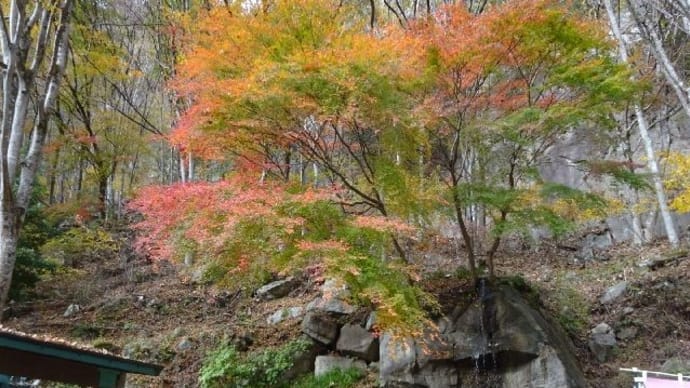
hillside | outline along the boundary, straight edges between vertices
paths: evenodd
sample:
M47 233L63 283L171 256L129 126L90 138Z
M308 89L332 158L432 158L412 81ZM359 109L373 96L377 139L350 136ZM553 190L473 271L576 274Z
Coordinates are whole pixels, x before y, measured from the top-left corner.
M231 292L197 282L195 270L164 261L153 262L130 254L75 263L75 268L63 268L38 284L35 297L29 301L12 304L11 317L3 324L25 332L62 337L131 357L163 364L165 368L161 378L130 378L130 386L196 386L204 356L226 340L242 351L250 351L284 344L300 334L300 320L288 318L276 324L267 324L267 318L282 308L305 305L317 296L320 283L304 276L285 298L262 301L238 290ZM508 277L525 291L536 293L538 302L562 324L570 335L590 387L630 387L631 377L618 372L618 368L629 367L657 370L687 367L690 343L690 263L685 252L670 252L664 244L635 248L618 245L596 255L607 260L577 261L567 247L578 242L574 240L567 242L545 242L536 249L527 249L516 254L501 253L498 274ZM427 290L438 296L442 306L461 295L473 292L468 280L456 275L434 272L421 281ZM602 322L611 326L618 337L616 347L605 362L598 362L588 347L589 331ZM599 299L605 291L623 280L628 282L626 292L611 303L601 304ZM360 386L375 386L376 374L370 371L370 376L359 382ZM367 311L361 310L348 318L351 322L365 319ZM78 310L65 314L71 304L80 306ZM655 262L654 269L640 264ZM523 278L529 287L521 287ZM121 252L133 252L125 247Z

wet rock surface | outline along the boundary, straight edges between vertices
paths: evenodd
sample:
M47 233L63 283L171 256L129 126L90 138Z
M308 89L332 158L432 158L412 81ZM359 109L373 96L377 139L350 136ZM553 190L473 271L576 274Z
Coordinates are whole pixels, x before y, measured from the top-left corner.
M456 309L450 317L439 319L443 332L429 330L417 338L399 338L385 333L381 341L380 381L387 387L408 386L434 387L483 386L488 383L492 387L586 387L585 379L573 354L572 346L564 333L535 309L515 290L506 286L487 287L479 291L479 297L468 307Z

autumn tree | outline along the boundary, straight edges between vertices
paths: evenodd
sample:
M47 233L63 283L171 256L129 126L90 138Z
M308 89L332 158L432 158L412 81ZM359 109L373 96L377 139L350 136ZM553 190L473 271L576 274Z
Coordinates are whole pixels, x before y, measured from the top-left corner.
M475 16L462 7L446 7L436 18L438 23L421 23L413 30L422 40L430 42L425 60L430 71L435 73L434 88L423 98L428 120L425 124L432 146L432 163L442 171L453 213L462 237L471 269L476 273L475 255L486 253L489 275L494 275L493 258L504 234L522 230L529 225L546 225L561 233L566 221L551 205L563 201L586 207L600 207L604 204L595 197L540 180L538 164L546 159L549 148L568 132L604 128L611 125L609 117L634 90L627 78L629 73L616 63L603 30L595 23L552 1L514 1ZM492 240L483 252L478 250L482 237L472 233L471 224L480 224Z
M392 40L372 39L347 7L336 8L328 1L286 2L268 14L244 15L220 9L211 12L194 50L188 53L179 71L178 89L193 96L195 102L171 137L196 154L212 157L234 154L238 164L287 181L298 175L305 179L305 165L313 164L315 171L323 170L323 178L314 176L315 184L334 182L347 188L342 204L353 211L392 215L398 210L410 212L411 207L394 205L404 192L425 188L413 181L419 176L404 167L417 166L416 139L422 136L412 118L410 94L406 92L412 85L413 74L404 72L407 55L400 51L403 47ZM232 56L217 57L218 50L237 53ZM223 87L226 92L219 95L213 85ZM237 38L218 41L217 36L229 36ZM316 24L314 20L332 20ZM398 243L397 252L404 255Z
M102 219L119 203L123 193L131 189L138 176L138 167L146 164L148 156L147 142L149 136L160 136L164 125L169 124L165 112L166 102L164 98L162 74L156 63L150 35L144 20L137 20L124 5L115 2L105 11L93 2L81 2L75 12L75 24L71 42L72 56L67 69L65 84L58 103L58 133L52 137L50 147L52 154L49 186L52 199L65 199L64 183L59 197L55 195L56 180L65 181L64 173L75 174L72 195L81 202L90 195L81 195L90 191L96 200L96 210Z
M408 24L392 23L373 34L358 9L322 0L278 1L268 10L212 9L204 16L182 60L173 87L194 102L170 137L171 141L200 156L229 162L233 173L253 177L257 190L261 185L296 186L336 187L331 199L350 215L367 216L372 226L383 221L428 227L428 216L443 213L452 214L462 235L473 276L480 275L474 257L488 252L490 276L494 273L493 257L503 235L530 225L549 225L561 232L568 220L558 206L594 209L604 204L598 197L541 181L537 168L551 145L565 133L609 124L610 113L635 90L627 71L614 60L604 30L553 1L520 1L488 8L479 14L466 9L464 4L439 8L434 16ZM365 251L368 262L393 264L389 251L409 260L408 251L394 230L384 230L393 249L381 244L383 254ZM471 234L469 225L482 219L492 234ZM493 238L486 250L478 251L477 242L488 237ZM306 165L319 174L306 175ZM144 196L154 197L159 188ZM148 206L138 207L146 215Z
M0 230L0 310L4 310L6 304L16 257L18 237L27 208L41 158L50 120L67 61L67 49L71 12L74 4L72 0L54 1L16 1L0 4L0 51L2 55L2 116L0 157L0 216L2 223ZM24 130L30 128L29 136L25 138Z
M424 137L413 123L409 90L417 80L405 71L403 48L397 41L373 38L345 5L339 8L329 1L305 0L278 2L270 12L251 14L223 9L211 10L201 26L197 44L184 56L175 86L179 93L193 100L194 104L181 120L170 140L197 155L232 163L234 177L241 173L245 178L242 185L235 179L211 185L200 183L179 186L186 199L178 199L178 203L197 203L193 198L211 198L210 194L193 195L196 189L228 187L218 206L232 206L247 211L254 206L234 201L264 192L271 200L259 200L264 211L251 210L250 214L260 215L268 208L279 208L260 218L260 225L240 223L241 227L213 240L231 246L211 255L197 238L185 231L218 231L238 224L223 215L213 227L179 220L171 222L184 234L176 240L188 244L166 252L162 257L192 249L205 262L222 262L217 270L233 275L247 268L276 269L267 258L317 257L330 273L338 272L354 285L366 278L366 283L358 286L372 291L370 302L404 320L419 315L401 311L418 304L416 292L401 291L410 284L407 276L390 257L392 252L405 257L405 249L399 242L409 216L436 201L407 202L415 206L406 206L404 198L421 198L415 193L426 191L414 169L419 170L415 137ZM294 185L332 191L327 202L312 203L302 198L293 205L275 205L282 191ZM326 228L306 225L289 226L266 221L283 219L288 209L291 219L299 219L308 214L325 218ZM157 217L148 198L173 197L164 187L140 194L138 202L147 204L138 207L151 221ZM185 210L173 206L162 212L167 218L200 215L200 221L219 211L202 212L195 205ZM370 284L385 272L397 287ZM246 251L232 241L259 243ZM352 219L344 215L337 205L359 216ZM363 230L374 230L375 240L368 239ZM255 237L250 239L243 231L246 225ZM287 233L296 241L290 243L281 237ZM218 52L231 52L235 55L217 56ZM308 165L318 172L309 176ZM277 244L269 236L279 237ZM276 227L279 231L263 232Z

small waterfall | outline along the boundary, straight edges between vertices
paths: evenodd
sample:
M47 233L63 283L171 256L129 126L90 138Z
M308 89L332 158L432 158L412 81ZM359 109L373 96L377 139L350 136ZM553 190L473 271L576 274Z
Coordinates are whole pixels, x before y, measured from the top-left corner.
M480 342L482 347L476 351L474 377L476 387L484 387L491 388L499 386L500 382L500 378L498 373L498 361L493 336L496 331L496 307L494 303L494 298L490 283L484 278L479 278L476 285L477 299L480 305L481 317L478 322L480 335L484 340Z

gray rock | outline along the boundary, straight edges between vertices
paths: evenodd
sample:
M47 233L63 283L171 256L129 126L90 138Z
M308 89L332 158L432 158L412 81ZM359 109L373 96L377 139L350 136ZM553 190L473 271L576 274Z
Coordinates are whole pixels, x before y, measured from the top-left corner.
M480 303L474 303L461 314L453 323L454 331L445 335L445 337L452 346L454 352L453 357L454 361L467 360L473 360L487 353L489 346L486 333L483 322L482 311L482 307Z
M301 317L304 313L304 308L300 306L295 307L285 308L280 309L267 318L267 324L276 324L284 320L288 319L292 319Z
M398 337L388 333L384 333L381 338L380 348L379 352L380 356L379 367L379 379L384 386L410 384L414 384L415 379L412 373L415 363L416 358L414 340L408 337Z
M612 333L613 329L606 323L602 322L596 326L591 330L591 334L603 334Z
M478 368L493 368L491 386L508 388L517 387L548 387L579 388L587 386L568 337L553 321L549 320L533 307L515 290L506 286L487 286L482 298L467 306L466 302L461 302L451 316L443 319L443 334L428 329L415 339L394 337L386 333L381 339L379 380L384 387L416 386L423 387L439 387L477 386Z
M379 341L369 332L360 326L348 324L341 328L336 347L338 351L344 354L349 355L371 362L379 360Z
M454 319L454 331L445 335L454 344L454 362L471 375L477 364L496 368L499 374L510 374L508 381L519 382L514 385L504 383L503 387L522 386L567 387L574 388L587 386L574 354L573 347L565 333L553 322L546 319L541 313L530 306L518 292L507 286L487 287L482 303L476 302Z
M70 304L67 308L63 314L63 317L67 318L73 316L78 313L81 309L80 305L76 304Z
M630 307L625 307L622 311L622 316L626 316L632 314L635 310L634 308Z
M539 356L533 359L526 364L518 366L510 366L502 373L503 381L502 388L524 387L583 387L586 385L573 385L566 367L561 360L560 356L555 349L549 346L546 346L540 350Z
M415 376L415 385L432 388L440 388L457 387L459 381L457 368L451 365L445 364L428 364L420 369L418 373Z
M317 310L335 314L344 315L351 314L356 311L356 308L344 301L335 297L328 298L324 297L319 297L314 300L307 305L307 311L312 311Z
M621 340L626 340L631 339L637 336L638 330L639 329L635 326L626 326L618 331L616 334L616 338L620 339Z
M366 363L360 360L355 360L346 357L332 356L317 356L315 360L314 373L315 376L320 376L337 369L344 370L355 368L365 372L367 368Z
M448 361L452 360L454 355L453 346L445 337L432 330L425 330L422 336L415 341L416 362L419 368L425 368L430 363L440 361Z
M601 304L607 304L611 303L615 301L619 298L624 295L627 290L628 286L628 281L622 281L617 284L607 289L600 299Z
M267 284L259 288L255 293L257 297L263 300L269 300L281 298L288 295L294 288L297 283L294 278L290 277L282 280L275 281Z
M438 331L443 334L443 333L447 333L452 331L453 327L453 323L452 322L449 318L444 316L439 319L437 323Z
M326 279L319 289L322 295L327 298L337 298L341 299L349 297L349 292L346 285L333 279Z
M605 250L613 245L613 241L612 236L608 229L604 229L597 233L588 234L585 238L583 245L597 250Z
M338 323L326 314L314 311L309 311L305 316L302 322L301 328L302 332L317 341L325 345L331 345L335 342L338 335Z
M591 333L588 344L590 350L595 357L598 362L602 363L610 360L612 356L617 344L615 336L611 331L606 333Z
M188 350L192 348L194 344L193 343L188 337L185 337L177 344L176 349L179 351L183 351Z
M594 250L592 247L587 246L582 248L581 247L581 251L576 252L575 257L577 260L585 261L586 262L591 261L595 259L595 255Z
M375 327L376 323L376 315L377 315L375 311L373 311L368 314L367 319L365 325L365 330L370 331Z
M292 365L288 370L283 373L280 379L282 381L289 381L294 379L297 377L313 371L315 364L315 359L319 353L324 350L322 346L306 336L302 336L303 340L308 342L309 346L304 350L293 356Z

